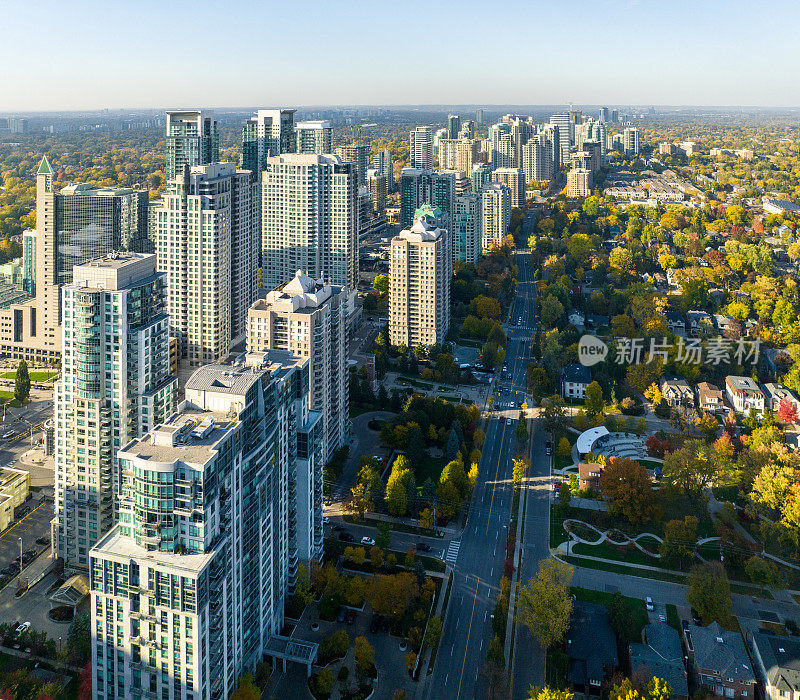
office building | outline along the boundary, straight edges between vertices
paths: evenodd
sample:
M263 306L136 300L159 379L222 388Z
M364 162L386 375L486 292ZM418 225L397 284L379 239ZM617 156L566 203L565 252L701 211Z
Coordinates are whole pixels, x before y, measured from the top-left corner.
M410 348L420 344L426 346L444 342L449 328L450 308L450 289L452 273L452 254L450 249L449 232L430 224L424 216L419 216L410 229L405 229L392 239L390 246L389 303L389 332L391 345L403 344Z
M332 152L332 128L330 122L326 121L317 120L298 122L295 124L296 146L297 153L328 154Z
M346 299L340 288L329 284L321 279L315 280L298 270L293 279L254 303L248 313L247 352L262 352L273 349L286 350L300 358L308 358L309 386L308 398L310 410L321 413L322 457L325 464L331 459L334 452L345 444L347 435L349 390L347 366Z
M292 154L268 159L262 186L262 275L264 288L274 289L292 279L299 268L315 279L321 278L344 289L347 296L355 295L358 271L358 188L354 164L343 161L336 155Z
M475 139L475 122L472 120L464 120L461 125L461 128L458 135L458 138L463 139Z
M166 275L156 272L156 255L120 252L74 267L71 283L63 287L63 353L61 377L55 386L55 483L52 537L55 553L70 570L89 571L89 550L116 522L115 499L121 481L115 452L125 443L151 429L174 411L177 404L177 378L169 373L169 330L166 312Z
M491 182L484 185L480 191L480 222L482 241L482 248L484 252L494 247L501 246L507 234L511 216L511 193L507 186Z
M266 161L268 157L295 152L297 145L294 122L295 109L261 109L243 125L243 135L241 165L242 169L251 171L254 179L260 181L261 175L266 166Z
M599 113L599 121L603 123L608 123L610 120L610 111L608 107L601 107Z
M183 170L184 165L192 166L206 164L219 161L219 143L218 126L212 110L171 110L166 112L166 151L165 172L168 182Z
M480 214L480 195L471 191L456 196L452 227L453 227L452 239L453 261L458 260L462 262L475 264L480 257L482 249Z
M570 170L567 175L567 197L587 197L591 195L592 181L592 174L591 170L583 168Z
M498 183L505 185L510 190L511 202L511 207L518 208L524 206L526 201L526 177L524 171L518 168L499 168L492 171L492 181Z
M357 183L357 188L366 187L366 173L370 166L370 144L352 144L336 146L335 153L345 163L352 163Z
M409 153L410 167L414 168L431 170L433 167L433 134L430 127L422 126L415 129L410 132L410 144Z
M461 120L460 116L454 115L449 115L447 121L447 134L446 138L451 140L458 139L460 134L461 126Z
M87 184L68 185L57 193L53 186L54 173L46 157L41 162L36 175L36 198L37 230L23 235L23 284L27 293L37 295L32 299L11 299L0 310L0 353L10 358L42 362L60 359L61 349L61 307L60 286L72 282L72 267L123 248L146 253L150 248L147 230L148 195L146 191L127 188L95 188Z
M559 163L566 166L570 162L569 157L571 147L573 142L574 128L574 124L571 120L570 113L559 113L552 116L550 122L558 132L559 136L560 158Z
M257 196L257 186L248 170L237 169L233 163L216 163L188 168L168 183L161 201L153 204L155 210L152 219L159 270L167 273L168 297L167 306L172 337L176 337L178 357L193 367L224 359L234 341L245 335L247 310L255 298L257 283L258 230L253 199Z
M379 173L386 177L387 185L387 191L391 193L395 191L394 165L389 150L382 150L372 155L372 167Z
M473 139L460 139L446 139L439 142L438 160L440 169L461 170L471 172L474 165L477 161L478 151L478 143Z
M639 132L637 128L633 127L625 127L623 134L624 151L626 155L639 155Z
M611 122L614 123L619 123L619 113L617 109L612 109L611 114Z
M141 437L123 444L117 453L123 478L119 496L120 522L92 548L90 569L93 688L95 698L118 700L141 697L177 700L208 700L231 697L242 674L253 671L268 653L312 665L318 645L281 636L285 605L299 561L322 557L322 485L318 446L318 414L308 411L308 363L285 352L272 351L246 358L250 366L208 365L198 369L186 383L186 398L179 411Z
M501 123L491 126L489 135L492 145L492 154L491 156L493 168L501 168L516 167L515 146L510 124Z
M482 125L484 122L484 110L481 108L477 108L475 114L475 120L477 124Z

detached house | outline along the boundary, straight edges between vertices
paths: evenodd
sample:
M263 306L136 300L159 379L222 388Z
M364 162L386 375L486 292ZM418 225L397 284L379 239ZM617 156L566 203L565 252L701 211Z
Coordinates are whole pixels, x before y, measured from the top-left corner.
M600 478L604 470L604 465L594 462L582 462L578 464L579 488L600 492Z
M561 384L562 396L565 398L574 398L581 399L585 398L586 389L591 382L591 373L589 368L583 365L576 363L570 363L563 368L561 376Z
M686 325L682 316L676 311L672 309L667 309L665 312L665 316L667 324L670 330L677 335L685 335L686 329Z
M748 413L752 408L758 413L763 413L765 402L765 397L763 392L757 383L751 377L737 376L730 375L726 377L726 395L733 408L739 413Z
M800 413L800 403L795 395L787 388L781 384L771 383L766 383L762 387L765 398L765 408L777 412L782 400L787 400L794 404Z
M677 631L664 622L655 622L645 626L644 630L645 638L645 643L630 643L629 648L629 654L631 671L633 676L637 676L637 672L641 671L643 675L650 675L661 678L667 681L672 689L672 698L679 700L686 700L688 693L687 671L684 665L683 652L681 646L680 637Z
M660 390L664 398L670 407L682 406L689 407L694 407L694 393L691 387L685 379L674 377L661 379Z
M723 392L716 386L707 382L701 382L697 384L698 406L701 410L712 412L722 411L725 407Z
M588 697L600 697L607 679L611 678L619 667L616 637L610 625L608 614L605 606L599 604L576 601L573 608L569 631L567 636L566 653L569 660L568 680L573 691L584 693Z
M707 332L713 330L713 321L711 315L703 311L691 310L687 312L688 329L687 329L692 336L696 337L700 336L703 329Z
M781 636L759 631L750 634L750 646L763 695L766 700L798 700L800 696L800 639L795 637Z
M706 627L689 624L684 633L689 660L693 667L696 682L712 694L722 698L731 698L735 700L753 700L756 688L756 678L741 634L727 631L715 622Z

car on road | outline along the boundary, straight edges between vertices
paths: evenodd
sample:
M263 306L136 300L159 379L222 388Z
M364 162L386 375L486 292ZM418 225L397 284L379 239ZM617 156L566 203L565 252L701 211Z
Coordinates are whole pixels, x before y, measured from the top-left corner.
M506 424L507 426L511 426L512 422L512 420L511 418L507 418L506 420Z
M372 538L368 536L365 536L361 538L361 544L363 545L374 546L376 541Z
M649 611L654 611L654 604L652 598L648 596L645 600L646 606L646 610Z
M323 518L323 523L326 524L330 522L330 521L329 517L325 516Z
M546 455L552 455L552 442L550 441L546 441L545 447Z
M6 440L11 438L15 435L15 431L11 430L6 432L2 435L2 439Z
M23 623L22 623L16 628L16 632L18 635L23 633L28 630L31 626L31 622L27 621Z
M659 615L659 619L662 623L666 623L666 616L662 613L660 614Z
M431 547L427 544L422 542L418 542L415 548L419 551L425 552L429 552L431 551Z
M26 515L30 512L30 508L27 506L23 506L17 509L16 508L15 514L16 518L20 518L25 516Z
M341 531L338 537L340 541L349 542L354 542L354 536L350 533L346 531Z

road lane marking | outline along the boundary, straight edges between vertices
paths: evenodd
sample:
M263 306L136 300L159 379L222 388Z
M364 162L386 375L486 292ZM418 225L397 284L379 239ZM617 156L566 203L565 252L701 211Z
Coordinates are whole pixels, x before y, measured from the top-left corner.
M506 427L505 421L503 421L503 428L500 440L500 448L498 452L498 457L495 474L494 481L492 488L492 495L490 503L490 507L487 519L486 533L488 536L489 527L489 523L492 513L493 504L496 488L497 479L499 475L499 470L500 464L503 454L503 444Z
M462 662L461 672L459 680L459 684L457 694L457 698L460 697L460 693L463 679L463 675L468 653L472 622L474 615L475 606L477 601L479 582L476 582L476 588L473 600L473 604L465 647L464 658Z

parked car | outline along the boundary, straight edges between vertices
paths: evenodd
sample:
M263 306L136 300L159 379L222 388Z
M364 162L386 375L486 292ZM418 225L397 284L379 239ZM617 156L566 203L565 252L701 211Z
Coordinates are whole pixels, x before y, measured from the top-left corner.
M344 607L340 607L337 616L337 621L338 623L342 623L345 621L347 613Z
M362 545L373 546L377 543L375 541L372 537L365 536L361 538L361 543Z
M512 420L511 418L507 418L506 420L506 424L507 426L511 426L512 422Z
M692 607L691 610L692 619L694 623L694 624L699 625L701 624L701 619L698 612L695 608Z
M339 535L339 539L340 541L349 542L354 542L354 538L353 535L346 531L342 531Z
M666 623L666 616L663 614L659 614L659 619L662 623Z
M545 447L546 455L552 455L552 442L550 441L546 441Z
M646 606L646 610L649 611L654 611L654 604L652 598L648 596L645 600Z
M16 632L18 635L23 633L29 629L31 626L31 622L27 621L18 626L16 629Z
M2 434L2 439L6 440L11 438L15 435L15 431L11 430L6 432Z
M351 609L347 611L346 618L346 623L349 625L353 625L356 620L357 616L357 614L355 610Z
M427 544L422 542L418 542L415 548L419 551L425 552L429 552L431 551L431 547Z

